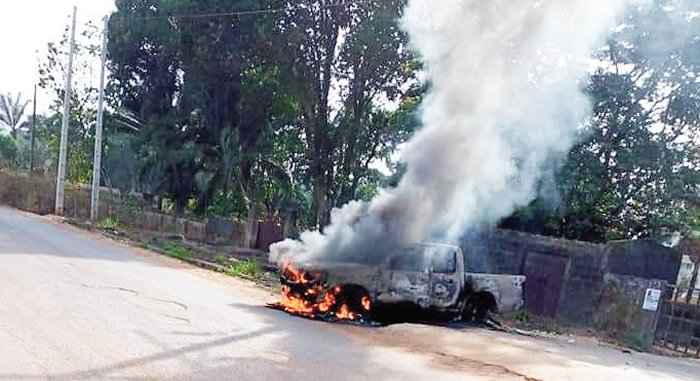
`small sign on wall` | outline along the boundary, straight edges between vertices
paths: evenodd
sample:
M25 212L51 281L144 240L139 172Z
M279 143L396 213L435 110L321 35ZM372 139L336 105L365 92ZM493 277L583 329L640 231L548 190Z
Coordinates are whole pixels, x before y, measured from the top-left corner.
M662 291L658 289L654 289L650 288L651 289L647 289L643 305L643 309L647 311L658 311Z

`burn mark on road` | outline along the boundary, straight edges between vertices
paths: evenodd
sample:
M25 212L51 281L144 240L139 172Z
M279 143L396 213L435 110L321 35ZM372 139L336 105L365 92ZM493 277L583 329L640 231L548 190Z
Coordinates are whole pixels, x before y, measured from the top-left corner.
M446 366L452 369L458 369L472 372L476 369L488 372L488 376L496 372L498 377L506 376L512 376L520 378L524 381L543 381L543 380L525 375L510 369L504 366L474 360L466 359L462 357L442 352L434 352L433 355L437 363L441 365Z
M186 311L190 308L185 304L180 302L179 302L171 300L165 299L154 298L146 297L151 300L163 303L170 304L177 306L183 310Z
M110 290L123 292L132 294L133 295L141 295L138 291L131 289L121 287L99 286L93 286L86 284L82 283L81 286L82 287L90 289L101 290Z
M94 286L82 283L80 286L85 288L97 290L108 290L117 291L130 294L136 296L140 296L146 299L157 302L167 304L173 305L187 312L189 309L188 305L180 302L168 299L157 298L151 297L144 295L138 291L131 289L123 287L105 286Z

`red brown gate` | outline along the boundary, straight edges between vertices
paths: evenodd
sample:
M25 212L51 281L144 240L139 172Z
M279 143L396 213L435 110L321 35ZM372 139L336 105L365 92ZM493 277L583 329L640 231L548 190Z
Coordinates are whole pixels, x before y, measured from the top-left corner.
M282 223L278 218L271 217L266 220L259 223L259 225L256 248L262 250L269 250L270 245L282 241L284 238L284 233Z
M527 278L525 285L525 298L527 307L529 312L536 315L551 318L555 318L557 315L564 275L568 261L568 257L547 255L535 253L528 253L524 273Z

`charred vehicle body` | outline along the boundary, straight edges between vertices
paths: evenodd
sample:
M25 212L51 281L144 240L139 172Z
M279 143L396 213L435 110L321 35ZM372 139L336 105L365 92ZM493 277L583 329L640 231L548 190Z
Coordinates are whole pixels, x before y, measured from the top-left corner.
M444 244L424 243L401 249L378 264L342 263L305 263L302 268L290 263L283 266L281 276L283 298L280 307L288 312L311 317L332 318L344 320L357 320L372 317L379 311L384 311L401 306L413 306L420 310L442 315L454 319L483 319L491 312L511 312L523 307L523 285L525 280L524 276L482 274L465 272L465 257L459 247Z

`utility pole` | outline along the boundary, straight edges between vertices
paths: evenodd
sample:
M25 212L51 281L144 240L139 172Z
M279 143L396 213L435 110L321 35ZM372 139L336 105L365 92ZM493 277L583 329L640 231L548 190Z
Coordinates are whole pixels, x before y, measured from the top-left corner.
M77 7L74 6L73 11L72 25L70 45L69 61L67 70L64 103L64 111L62 124L60 148L57 179L56 196L56 207L55 213L60 216L64 216L64 204L67 154L68 134L70 120L72 80L73 62L75 46L76 19L77 15Z
M93 169L92 196L91 199L91 220L96 221L99 217L100 177L101 173L102 145L103 125L104 103L105 73L107 54L108 32L108 17L104 17L103 42L101 56L101 68L98 107L95 140L95 147Z
M35 83L34 88L33 111L32 124L31 128L30 143L31 148L30 149L30 175L33 175L34 171L34 166L35 144L35 133L36 121L37 99L37 86Z

